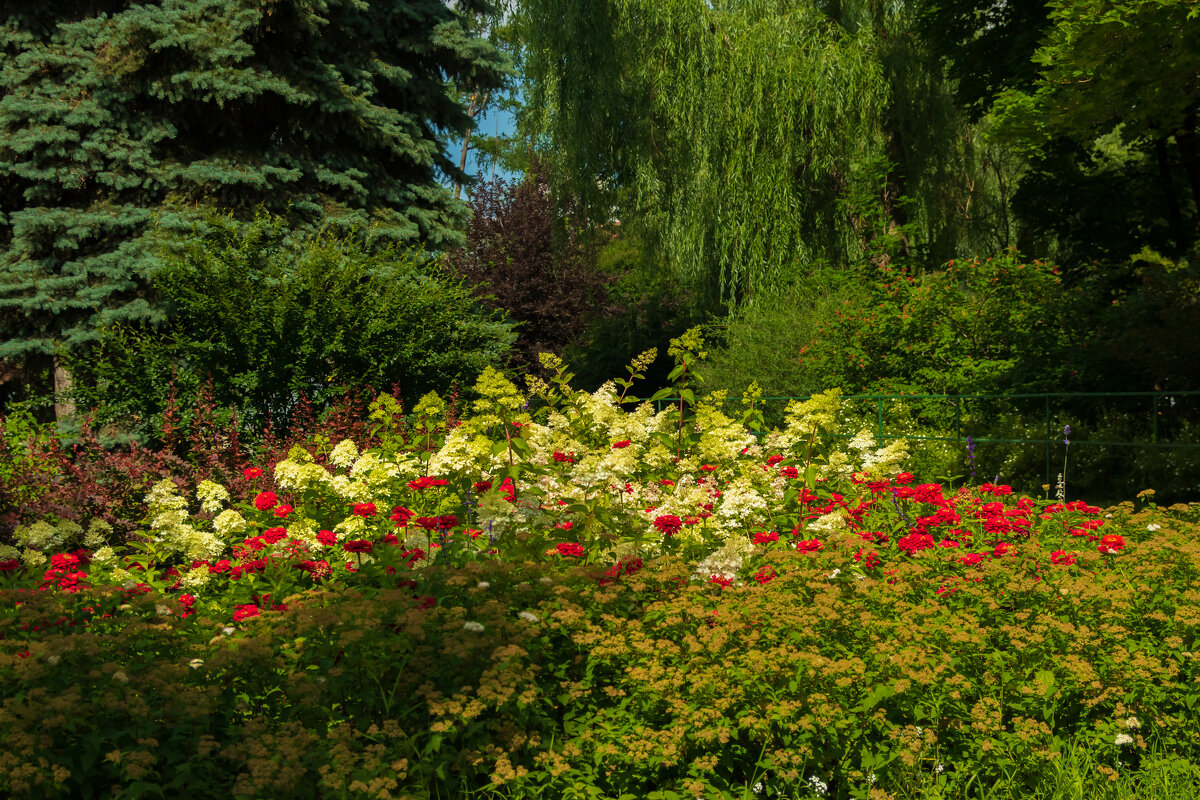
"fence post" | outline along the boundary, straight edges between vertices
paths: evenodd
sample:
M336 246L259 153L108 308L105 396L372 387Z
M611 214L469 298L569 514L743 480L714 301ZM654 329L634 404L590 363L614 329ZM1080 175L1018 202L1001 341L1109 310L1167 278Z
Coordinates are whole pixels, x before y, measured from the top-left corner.
M878 441L882 446L884 437L883 428L882 397L877 397L877 409Z
M955 397L955 413L956 441L961 443L961 396L957 395Z
M1046 454L1045 458L1046 470L1046 481L1047 485L1053 485L1051 478L1051 443L1052 439L1049 395L1044 396L1046 442L1045 445Z

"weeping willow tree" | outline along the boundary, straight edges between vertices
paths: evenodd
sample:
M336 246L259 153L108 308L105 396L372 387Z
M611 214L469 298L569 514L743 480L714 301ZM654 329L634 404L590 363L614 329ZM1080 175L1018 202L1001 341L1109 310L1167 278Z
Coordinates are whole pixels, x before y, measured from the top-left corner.
M824 3L799 0L521 0L521 18L535 127L550 140L558 174L590 208L610 208L618 190L633 198L647 237L702 299L712 305L737 302L794 280L807 264L847 264L899 250L951 255L973 236L986 235L989 201L982 200L981 158L933 59L925 57L907 5L864 0Z

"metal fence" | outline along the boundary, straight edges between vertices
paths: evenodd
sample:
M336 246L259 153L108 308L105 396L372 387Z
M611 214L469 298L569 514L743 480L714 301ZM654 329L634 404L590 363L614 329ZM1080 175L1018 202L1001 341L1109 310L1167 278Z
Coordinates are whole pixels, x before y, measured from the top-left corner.
M1176 481L1185 495L1190 491L1200 500L1200 391L1157 391L1145 392L940 395L848 395L840 398L863 418L872 418L876 441L900 439L982 445L1005 445L1039 449L1047 484L1053 484L1055 455L1064 453L1066 438L1073 453L1080 453L1076 448L1102 450L1107 454L1124 449L1134 453L1186 452L1188 456ZM791 400L808 400L812 396L758 397L751 405L765 412L771 406L779 404L768 417L781 422L783 406ZM896 420L902 416L909 424L937 433L895 432ZM1106 456L1109 470L1130 460ZM678 402L678 398L658 400L659 409ZM726 403L745 402L745 398L731 397ZM1191 455L1196 455L1194 473ZM1069 424L1072 433L1063 434Z

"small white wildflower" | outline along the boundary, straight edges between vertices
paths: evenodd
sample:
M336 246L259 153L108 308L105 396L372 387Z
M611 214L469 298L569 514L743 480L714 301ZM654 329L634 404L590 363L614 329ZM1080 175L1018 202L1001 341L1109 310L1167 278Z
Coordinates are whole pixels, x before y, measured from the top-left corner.
M157 604L155 608L156 614L159 616L169 616L172 614L172 610L168 606L161 604Z
M125 672L117 670L119 671L114 672L112 676L112 680L122 683L129 683L129 677Z
M485 630L485 626L480 623L473 621L468 621L463 624L463 629L470 632L477 633L481 632Z
M543 576L539 578L539 582L544 584L548 584L553 583L553 578Z
M1157 531L1161 529L1161 525L1155 523L1151 523L1147 525L1147 530L1152 532Z
M1129 734L1122 733L1115 736L1114 742L1117 746L1121 746L1133 743L1134 739Z
M534 623L538 622L539 618L531 612L527 611L522 611L517 615L523 620Z
M945 768L943 764L939 763L935 766L935 773L940 774L944 771Z
M56 654L52 654L46 658L47 663L53 666L58 664L61 660L60 656Z
M828 789L827 784L815 776L811 776L808 783L810 783L814 792L818 794L826 794Z
M203 665L204 661L199 658L193 658L189 663L190 668L197 669Z
M479 581L476 588L483 590L490 588L490 583L487 581Z
M227 626L222 629L222 633L226 635L232 635L237 629L231 626Z
M754 785L753 790L754 794L760 794L763 790L763 785L761 780Z
M923 729L919 726L918 725L915 729L918 736L921 736L923 733Z
M841 572L840 568L835 568L832 573L828 576L830 580L837 577Z
M1125 727L1131 730L1140 729L1140 720L1136 717L1131 716L1125 720Z
M868 777L867 780L870 785L874 785L877 781L877 777L875 773L871 773Z

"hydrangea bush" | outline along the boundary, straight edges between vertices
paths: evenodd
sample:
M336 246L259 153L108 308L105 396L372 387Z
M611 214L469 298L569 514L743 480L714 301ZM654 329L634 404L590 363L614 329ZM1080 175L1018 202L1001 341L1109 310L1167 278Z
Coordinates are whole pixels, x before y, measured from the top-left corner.
M672 344L674 385L645 400L633 394L651 352L594 393L575 392L564 364L547 356L552 381L529 379L525 392L490 368L479 377L472 407L460 420L436 394L423 397L404 426L391 397L371 405L372 447L351 440L299 443L271 469L246 469L247 493L181 476L156 482L145 499L145 525L126 542L105 526L47 520L23 527L0 554L0 672L5 678L0 728L10 746L0 757L0 788L20 796L138 796L184 786L201 796L296 797L554 796L559 797L962 796L1003 779L1015 794L1047 782L1081 752L1092 754L1092 773L1116 786L1169 751L1190 759L1200 747L1191 719L1200 695L1195 659L1200 552L1191 508L1105 511L1082 502L1041 502L992 483L956 488L921 481L905 470L906 444L878 445L866 429L842 439L837 391L789 405L783 427L763 431L752 402L731 416L720 394L698 398L690 388L704 343L692 331Z

